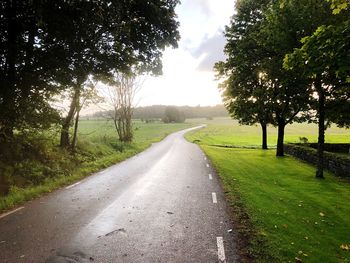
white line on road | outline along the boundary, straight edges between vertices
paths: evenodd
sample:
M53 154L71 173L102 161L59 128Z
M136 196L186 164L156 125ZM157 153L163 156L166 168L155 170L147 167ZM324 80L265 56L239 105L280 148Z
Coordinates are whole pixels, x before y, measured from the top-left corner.
M209 180L212 180L212 174L207 175L209 176Z
M213 203L217 203L217 199L216 194L214 191L212 194Z
M75 183L71 185L66 187L65 189L69 189L75 186L80 184L82 182L78 182L76 183Z
M207 160L206 156L205 158L204 156L204 160Z
M225 252L224 248L223 237L217 237L217 241L218 255L219 262L224 263L226 263Z
M209 164L207 162L206 166L209 168Z
M0 215L0 219L5 217L20 210L24 208L25 207L20 207L16 209L8 212Z

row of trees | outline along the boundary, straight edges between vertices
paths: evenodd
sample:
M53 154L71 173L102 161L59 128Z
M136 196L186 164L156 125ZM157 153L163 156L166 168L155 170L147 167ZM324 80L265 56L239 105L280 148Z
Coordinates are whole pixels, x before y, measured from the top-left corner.
M125 74L147 72L154 74L161 74L161 54L166 46L176 47L179 36L175 10L178 0L115 0L103 1L73 0L69 1L63 0L52 1L48 0L8 0L0 2L0 142L0 148L5 152L10 148L16 133L20 132L24 133L30 129L45 129L56 123L62 124L60 146L66 148L74 148L75 143L70 136L70 128L74 122L77 130L80 109L91 94L91 83L113 79L119 71ZM59 111L52 106L52 100L62 94L66 95L66 100L70 100L68 112L63 119Z
M259 123L262 129L263 139L263 149L267 149L266 128L267 124L278 126L277 156L283 156L284 131L286 126L295 121L304 121L317 122L319 127L318 148L318 163L316 177L323 178L323 147L326 127L333 122L343 127L350 125L350 14L349 5L346 0L239 0L236 4L237 13L232 17L230 25L226 27L225 34L227 41L225 52L228 58L224 61L218 62L215 66L219 78L224 79L220 86L223 91L225 106L233 117L238 119L242 124L249 124Z
M184 114L185 118L206 118L223 117L227 117L228 115L227 111L223 105L217 105L215 106L172 106L174 107ZM146 120L157 119L162 119L166 110L169 106L165 105L154 105L150 106L145 106L135 107L133 110L133 118L138 119ZM110 116L112 113L112 111L98 111L88 116L99 118L104 118Z

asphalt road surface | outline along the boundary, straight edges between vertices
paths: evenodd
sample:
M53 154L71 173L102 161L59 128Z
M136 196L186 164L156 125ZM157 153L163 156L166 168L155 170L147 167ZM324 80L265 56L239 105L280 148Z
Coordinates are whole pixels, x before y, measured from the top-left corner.
M218 179L206 157L197 145L187 142L183 137L185 130L170 135L160 142L152 145L149 149L127 160L93 175L79 182L27 203L8 213L0 215L0 262L51 262L55 263L68 262L96 262L100 263L129 262L236 262L234 235L234 231L229 218L223 192Z

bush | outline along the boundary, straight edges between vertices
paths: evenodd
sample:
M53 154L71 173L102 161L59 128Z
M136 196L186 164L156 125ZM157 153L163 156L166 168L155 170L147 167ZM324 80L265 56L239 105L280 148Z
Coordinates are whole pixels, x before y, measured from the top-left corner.
M183 112L179 111L176 107L172 106L168 106L165 110L165 114L162 120L165 123L181 123L185 122L185 117Z

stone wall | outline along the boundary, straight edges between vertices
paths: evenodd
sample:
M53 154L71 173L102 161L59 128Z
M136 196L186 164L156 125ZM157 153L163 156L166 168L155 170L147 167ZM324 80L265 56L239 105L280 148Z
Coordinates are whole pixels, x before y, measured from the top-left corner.
M324 146L324 150L330 152L346 153L350 153L350 144L338 143L325 143ZM308 145L313 148L316 149L317 149L318 145L317 143L309 143Z
M349 178L350 180L350 157L344 156L337 154L328 152L324 152L324 165L325 169L329 170L337 176ZM317 150L313 148L305 146L292 144L285 144L285 153L286 153L300 159L312 164L317 165Z

